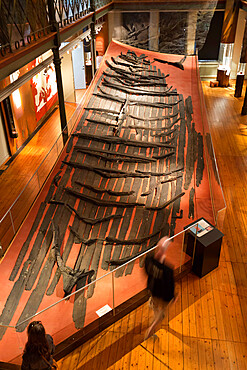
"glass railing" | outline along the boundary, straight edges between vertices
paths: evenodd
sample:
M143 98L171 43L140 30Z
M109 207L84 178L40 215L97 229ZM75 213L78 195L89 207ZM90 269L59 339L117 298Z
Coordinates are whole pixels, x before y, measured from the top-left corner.
M6 212L0 219L0 244L3 251L6 251L17 232L20 226L30 210L34 202L50 174L58 159L64 147L64 133L69 136L74 128L80 117L85 98L83 97L72 115L63 131L59 135L54 143L28 182L13 203Z
M21 364L21 358L27 339L27 327L30 322L34 320L41 321L46 329L47 333L51 334L56 345L64 341L68 338L72 338L81 329L86 330L90 335L90 330L100 329L100 325L102 325L102 320L96 320L105 315L104 322L104 326L107 320L111 320L114 315L120 314L122 310L128 310L128 304L131 305L131 299L146 288L147 277L144 270L144 260L147 253L155 250L156 245L123 264L97 278L96 280L61 299L57 299L63 292L58 290L52 304L46 307L41 308L36 314L19 321L13 325L5 325L3 321L0 324L0 361L8 363ZM189 255L185 253L185 246L183 242L186 234L191 228L187 228L169 239L170 244L167 250L166 261L174 266L174 275L176 280L185 273L191 271L193 252ZM190 248L194 249L195 243ZM11 347L6 344L11 342ZM16 316L12 321L16 321Z
M198 89L200 98L199 105L201 112L201 116L202 122L203 132L204 154L206 162L206 166L208 174L208 181L210 192L210 198L211 198L213 214L215 222L215 226L222 230L226 209L226 203L221 183L218 169L211 135L207 117L207 113L199 72L198 56L196 55L193 68L196 72L197 77L195 81L195 78L192 73L192 89Z

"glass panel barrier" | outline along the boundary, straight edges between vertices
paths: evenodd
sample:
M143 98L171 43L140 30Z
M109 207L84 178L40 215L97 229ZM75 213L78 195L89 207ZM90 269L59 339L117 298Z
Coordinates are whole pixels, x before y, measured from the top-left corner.
M63 133L60 134L48 153L45 157L42 162L25 187L20 191L19 195L0 221L0 243L4 252L7 249L18 229L25 218L44 183L51 171L62 151L64 147ZM83 98L68 122L68 130L70 134L76 123L77 123L82 110L82 106Z
M119 306L132 298L137 294L146 288L147 284L147 277L144 268L144 260L148 252L143 250L143 254L132 261L127 263L122 266L116 268L114 276L114 289L115 305L117 308L118 313L120 309ZM176 280L185 273L191 271L191 262L192 258L187 254L185 253L184 246L184 239L185 231L180 232L180 233L169 239L170 240L170 244L166 252L166 262L173 266L174 270L174 276ZM150 249L151 251L155 251L155 247ZM131 301L128 302L131 304Z
M1 219L0 224L0 244L2 248L0 253L4 253L7 249L9 245L15 234L15 230L13 227L12 222L12 218L11 211L7 211L9 212L5 214L5 216Z
M27 338L26 332L28 324L32 321L41 321L46 329L46 332L52 335L56 345L62 342L66 339L76 334L78 330L83 329L89 332L97 327L100 329L101 321L97 320L106 314L110 312L110 318L114 315L119 313L131 304L131 299L146 288L147 278L144 269L144 260L148 252L155 250L156 246L147 251L107 273L100 270L96 280L64 298L63 285L61 280L57 286L55 295L51 297L44 296L42 303L39 307L39 312L22 320L15 315L11 323L17 322L15 326L0 327L0 330L2 338L0 342L0 361L11 363L20 364L22 354ZM197 228L198 222L194 222L192 226L186 228L176 235L170 238L170 243L166 253L166 262L172 265L174 269L175 280L179 279L185 274L190 272L195 254L196 238L201 231L200 224ZM15 345L9 347L7 351L1 350L7 346L5 335L8 330L8 341L11 340ZM189 232L196 237L188 242L187 236Z
M44 184L52 169L56 162L58 157L57 154L57 147L58 146L54 145L47 155L45 161L42 162L37 171L37 175L39 180L40 188Z
M111 310L112 312L113 304L112 273L110 272L81 289L57 301L58 296L64 296L62 285L57 287L56 297L52 305L48 306L47 301L51 302L51 298L44 297L38 313L23 320L19 319L16 325L16 334L12 333L11 339L15 337L15 343L17 343L17 334L20 347L15 346L5 354L2 350L7 343L4 335L0 343L0 361L17 364L21 364L21 357L27 338L27 328L30 322L35 321L41 321L45 328L47 333L51 334L54 340L55 344L59 344L79 330L87 327L94 322L98 325L101 323L95 321ZM94 325L92 330L96 328ZM63 324L61 327L61 321Z
M13 204L11 209L11 213L13 216L13 221L15 229L16 233L18 229L21 224L29 211L31 206L39 193L40 189L40 181L39 183L38 173L36 172L25 187L14 204Z
M226 204L221 184L217 165L214 150L207 117L207 112L201 83L199 74L198 59L196 55L193 61L193 66L192 70L196 71L196 73L192 73L191 84L193 90L198 92L199 101L197 103L200 109L200 117L197 117L202 121L203 144L205 161L204 165L207 170L208 181L210 193L210 197L208 197L212 203L210 206L213 212L214 222L217 227L222 227L223 223L224 215L224 209L226 208ZM205 217L204 213L204 209L208 205L204 202L201 207L197 208L202 210L201 214L198 214L196 218ZM218 216L220 211L220 217Z

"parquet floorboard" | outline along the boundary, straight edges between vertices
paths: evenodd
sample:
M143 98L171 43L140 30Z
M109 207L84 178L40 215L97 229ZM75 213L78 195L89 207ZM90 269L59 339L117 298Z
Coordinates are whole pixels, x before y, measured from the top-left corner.
M179 299L174 306L169 309L169 315L157 331L157 339L150 338L144 342L143 338L145 331L152 316L147 302L126 317L105 330L110 334L102 339L102 348L109 348L109 357L103 355L102 360L94 361L94 368L123 369L210 369L247 369L246 353L247 353L247 271L246 263L247 245L247 202L246 198L247 162L247 151L246 118L240 115L244 97L238 99L234 98L234 86L227 88L210 88L208 82L203 82L204 94L210 128L221 181L225 196L227 207L223 229L224 235L219 268L200 279L193 274L186 276L178 283ZM82 354L87 351L88 343L95 341L94 337L78 349ZM62 359L59 363L59 369L65 370L70 369ZM126 336L122 341L120 331ZM73 352L66 358L74 357ZM105 360L108 366L102 365Z

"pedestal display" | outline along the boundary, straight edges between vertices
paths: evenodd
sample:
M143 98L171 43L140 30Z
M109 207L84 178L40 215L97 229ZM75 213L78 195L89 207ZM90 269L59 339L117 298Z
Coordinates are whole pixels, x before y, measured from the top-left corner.
M219 81L219 86L222 87L228 87L229 85L229 76L227 69L218 69L217 72L217 81Z
M210 272L218 266L221 248L223 234L216 228L211 224L203 218L201 218L186 227L187 228L191 226L191 229L187 231L185 237L184 250L189 256L193 257L193 250L194 251L194 257L193 262L192 269L194 273L200 277L204 276ZM194 245L195 247L195 252L194 249Z
M242 93L243 84L244 80L244 74L242 73L238 74L237 73L236 84L235 88L235 92L234 96L237 97L241 97Z

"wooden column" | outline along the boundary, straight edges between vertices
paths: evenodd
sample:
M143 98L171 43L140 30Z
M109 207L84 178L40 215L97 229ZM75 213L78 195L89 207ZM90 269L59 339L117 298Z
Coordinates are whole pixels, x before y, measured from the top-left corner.
M226 3L224 18L222 29L221 39L221 43L234 43L235 39L235 38L238 16L240 4L240 0L227 0Z

